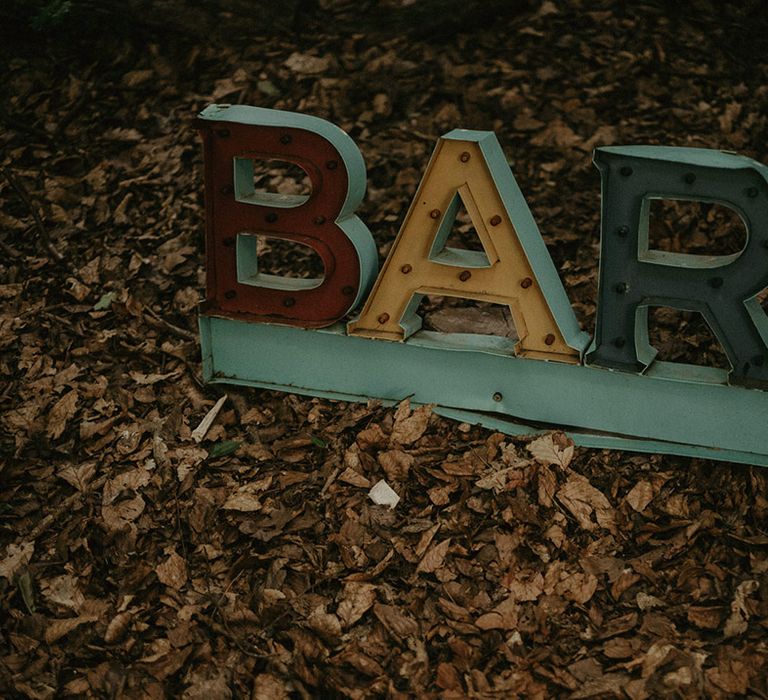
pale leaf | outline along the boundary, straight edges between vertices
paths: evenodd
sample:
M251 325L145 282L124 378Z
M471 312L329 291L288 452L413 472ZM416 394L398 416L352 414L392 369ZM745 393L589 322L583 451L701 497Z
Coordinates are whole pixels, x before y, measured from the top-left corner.
M30 562L35 546L35 542L23 542L19 545L11 543L7 546L5 558L0 563L0 576L12 581L14 576L19 569Z
M451 543L451 539L449 538L430 548L419 563L416 570L417 573L432 573L442 567Z
M528 445L528 449L533 457L542 464L547 465L555 465L565 469L569 466L574 454L574 446L573 441L568 438L562 433L548 433L533 441Z
M410 407L410 403L406 398L399 406L395 414L395 421L391 435L391 442L403 445L409 445L421 438L426 430L433 408L429 405L424 405L417 407L411 414Z
M650 503L654 496L654 489L651 483L645 480L640 480L635 485L627 495L626 498L627 503L638 513L642 513Z

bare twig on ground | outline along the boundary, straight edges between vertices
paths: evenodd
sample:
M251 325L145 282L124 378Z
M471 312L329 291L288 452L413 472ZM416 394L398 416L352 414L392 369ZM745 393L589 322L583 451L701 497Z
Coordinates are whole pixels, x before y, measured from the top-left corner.
M25 205L34 219L35 227L38 232L40 239L51 254L57 261L61 262L65 259L63 254L55 247L51 241L46 228L39 211L32 201L30 196L26 189L19 179L13 174L9 167L2 166L2 173L9 184Z

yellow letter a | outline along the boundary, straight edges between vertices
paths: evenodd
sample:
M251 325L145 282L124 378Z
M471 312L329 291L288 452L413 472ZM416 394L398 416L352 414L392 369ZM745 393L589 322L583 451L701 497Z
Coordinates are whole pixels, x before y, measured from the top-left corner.
M441 137L392 249L359 318L349 323L348 332L352 335L402 341L421 327L421 319L415 313L422 295L427 294L466 298L509 306L519 339L514 352L523 357L578 363L589 338L580 328L539 231L493 132L455 130ZM460 250L443 246L457 213L459 199L464 204L486 252Z

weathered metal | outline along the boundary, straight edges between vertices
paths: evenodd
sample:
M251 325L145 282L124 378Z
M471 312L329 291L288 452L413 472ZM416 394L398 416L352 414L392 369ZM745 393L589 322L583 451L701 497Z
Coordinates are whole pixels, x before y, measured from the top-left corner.
M768 318L756 297L768 284L768 167L739 155L703 149L644 146L597 148L594 160L602 175L602 230L596 334L588 355L589 364L641 372L652 363L656 350L648 342L648 307L661 306L701 312L732 363L731 383L768 386ZM747 244L741 252L725 256L704 256L652 250L649 246L648 221L650 200L659 198L717 202L737 210L747 228Z
M394 403L409 396L413 403L435 404L437 411L510 433L533 432L546 428L564 430L582 445L708 457L768 466L768 444L765 427L768 404L768 392L726 385L724 370L657 362L644 374L515 357L511 342L498 337L420 331L402 343L346 335L342 323L326 329L308 330L272 324L255 324L201 315L201 340L205 381L241 384L335 399L365 401L373 397Z
M535 222L493 133L458 129L441 137L398 236L376 283L359 317L348 325L350 335L402 341L421 328L421 319L415 312L425 294L458 297L508 305L519 339L517 354L538 359L577 363L589 340L588 336L581 330ZM462 202L466 209L482 244L483 251L464 250L445 246Z
M270 321L308 327L328 325L343 317L363 299L374 280L377 269L378 253L369 230L354 213L364 196L366 179L364 162L357 146L345 132L327 121L310 116L246 106L211 105L200 114L198 125L205 144L207 287L205 312L258 321ZM300 279L264 274L258 270L255 237L260 234L296 242L314 250L322 260L325 269L323 278ZM276 160L297 164L308 174L313 189L309 196L254 192L253 160Z
M582 445L705 457L768 466L768 438L765 434L768 322L756 296L768 283L768 168L748 159L711 151L654 147L599 148L594 158L603 176L602 248L597 331L584 366L582 354L589 340L579 326L533 219L493 133L456 130L441 138L382 273L358 318L337 322L364 300L376 270L376 252L369 232L353 213L366 186L362 158L351 140L327 121L252 107L213 107L203 112L201 124L206 146L208 297L200 312L204 379L349 400L411 401L433 404L438 413L512 433L563 428ZM748 242L739 254L714 258L650 250L647 225L649 201L656 197L720 202L737 210L747 224ZM702 312L733 363L731 387L727 370L656 361L647 334L647 309L654 304ZM520 341L491 336L423 331L415 311L422 294L458 296L509 305ZM321 255L326 268L323 280L302 281L261 275L252 237L261 233L309 245ZM298 163L311 177L313 193L301 199L254 193L249 163L261 157ZM467 207L484 251L456 250L445 245L459 205Z

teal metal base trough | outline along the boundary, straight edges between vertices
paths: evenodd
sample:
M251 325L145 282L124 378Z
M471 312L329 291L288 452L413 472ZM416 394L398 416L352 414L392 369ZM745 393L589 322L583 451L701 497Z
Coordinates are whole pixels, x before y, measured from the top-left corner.
M580 446L680 455L768 466L768 391L727 385L724 370L656 361L644 374L514 357L509 340L488 336L420 331L403 343L346 335L344 324L313 330L200 315L204 380L211 382L233 383L346 401L377 399L389 404L408 397L416 404L434 404L436 413L513 435L563 429Z

